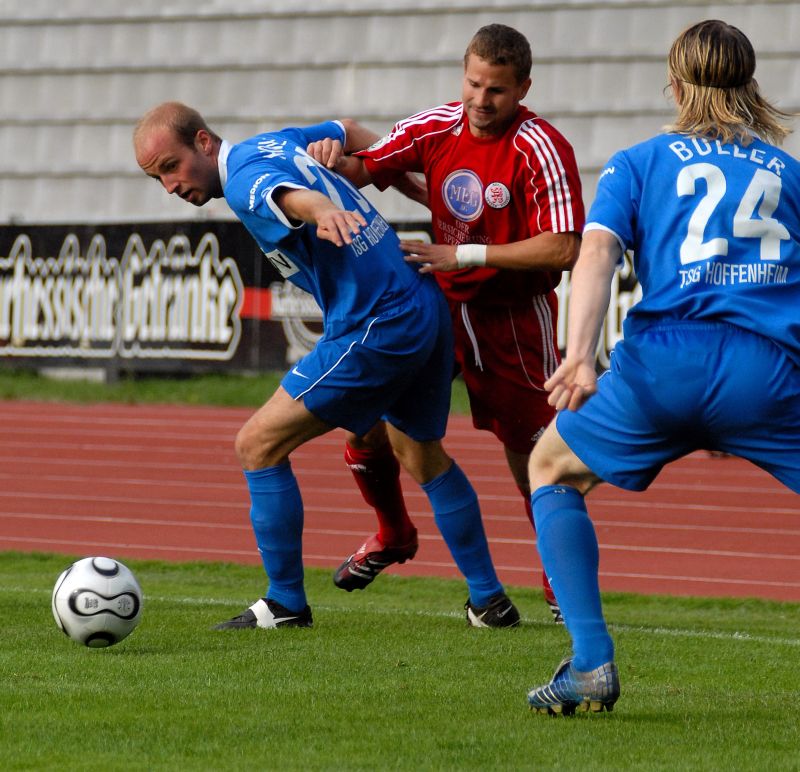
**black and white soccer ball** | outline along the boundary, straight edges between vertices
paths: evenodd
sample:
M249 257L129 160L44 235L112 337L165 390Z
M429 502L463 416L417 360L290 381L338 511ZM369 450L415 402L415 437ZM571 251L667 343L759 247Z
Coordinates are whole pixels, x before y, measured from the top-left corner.
M55 584L52 596L52 611L58 627L73 640L88 647L99 648L111 646L123 640L134 630L140 621L142 609L142 594L140 586L133 573L122 562L106 557L87 557L74 563L61 574Z

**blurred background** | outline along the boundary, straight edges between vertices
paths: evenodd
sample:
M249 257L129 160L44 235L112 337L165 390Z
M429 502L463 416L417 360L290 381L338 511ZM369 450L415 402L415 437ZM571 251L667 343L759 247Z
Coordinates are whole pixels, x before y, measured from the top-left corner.
M553 123L574 145L589 205L601 166L614 151L650 136L671 119L672 106L666 94L665 58L670 43L683 28L704 18L720 18L741 28L752 40L759 60L756 75L766 95L786 111L800 110L800 3L775 0L718 3L630 0L535 0L527 2L418 0L307 0L301 3L246 0L58 0L1 0L0 5L0 181L0 365L54 363L119 370L232 367L239 370L286 366L314 343L318 315L312 305L272 275L221 199L195 210L143 176L130 147L132 127L143 112L160 101L178 99L198 109L218 133L234 142L264 130L311 123L334 117L353 117L382 134L397 120L439 103L459 99L463 52L470 37L482 25L497 21L517 28L529 38L534 52L533 85L525 104ZM366 193L400 231L426 231L427 211L394 192ZM604 349L612 347L637 289L627 268L615 290ZM562 282L562 321L559 333L563 340L569 282ZM793 135L785 147L797 156L800 137Z

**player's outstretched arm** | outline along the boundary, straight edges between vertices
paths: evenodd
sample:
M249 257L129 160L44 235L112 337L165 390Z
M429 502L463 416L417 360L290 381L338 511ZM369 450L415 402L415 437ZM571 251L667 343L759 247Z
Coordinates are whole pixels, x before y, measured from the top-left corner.
M351 154L368 147L380 139L379 135L351 119L346 118L341 120L346 132L346 139L344 145L340 140L327 138L309 144L306 150L314 159L327 168L345 176L350 182L360 188L372 183L372 179L363 159ZM399 177L392 186L408 198L428 207L428 193L425 178L409 172Z
M317 236L338 246L352 243L352 235L358 233L361 227L366 226L366 220L360 212L342 210L323 194L317 191L305 189L286 189L279 192L274 200L289 219L309 223L317 226Z
M335 171L345 177L355 186L360 188L372 183L371 177L362 158L346 154L341 142L335 139L326 138L309 144L306 150L314 159L327 168Z
M601 230L591 230L584 235L579 258L573 270L569 304L567 352L565 359L545 385L550 394L548 401L559 410L564 409L577 410L596 390L595 362L598 339L609 303L611 279L623 251L615 235Z
M345 130L345 142L332 138L327 138L310 143L307 148L307 152L316 160L328 168L339 171L337 167L345 156L366 148L380 139L379 135L351 119L345 118L340 121Z
M472 266L484 265L499 269L529 271L569 271L575 263L580 245L580 236L573 232L560 233L544 232L534 237L509 244L473 245L461 245L457 248L452 245L420 245L416 242L401 242L401 247L407 254L407 260L423 264L422 272L437 271L451 271Z
M345 140L344 145L340 140L332 138L326 138L309 144L306 150L315 160L327 168L335 171L346 177L354 184L361 187L371 182L370 176L362 159L350 154L365 148L377 141L381 137L352 119L346 118L340 121L345 129Z

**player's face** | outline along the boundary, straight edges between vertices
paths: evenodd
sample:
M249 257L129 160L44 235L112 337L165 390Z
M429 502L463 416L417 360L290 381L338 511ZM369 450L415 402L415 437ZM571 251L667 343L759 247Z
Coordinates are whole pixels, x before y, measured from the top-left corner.
M146 174L155 179L159 180L168 193L177 195L186 201L197 206L202 206L211 198L220 197L222 193L216 156L213 152L213 143L206 132L199 132L193 147L186 146L170 130L163 128L154 128L138 142L136 149L137 162Z
M531 83L530 77L519 84L512 65L492 65L474 54L470 54L465 67L462 91L462 101L468 118L470 130L474 136L481 137L502 134L513 120L520 103L527 93Z

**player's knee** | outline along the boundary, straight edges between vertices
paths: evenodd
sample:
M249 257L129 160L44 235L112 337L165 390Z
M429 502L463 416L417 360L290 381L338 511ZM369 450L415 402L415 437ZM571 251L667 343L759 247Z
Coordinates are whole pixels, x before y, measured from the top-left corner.
M452 464L452 460L443 449L441 442L419 442L409 441L395 447L395 452L402 466L417 483L421 485L429 482L448 470Z
M544 485L553 485L559 482L558 477L559 473L554 458L541 451L537 453L535 447L528 462L528 477L530 490L533 491Z
M248 461L251 456L251 443L246 426L240 429L235 439L234 448L238 461L244 469L249 469Z
M270 460L269 447L265 445L264 441L249 423L243 426L237 434L234 445L236 455L243 469L251 471L274 465Z
M564 442L553 423L548 428L534 447L528 463L528 473L531 491L546 485L570 485L585 494L595 483L597 479L592 473Z

